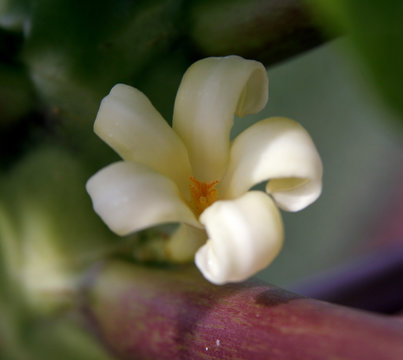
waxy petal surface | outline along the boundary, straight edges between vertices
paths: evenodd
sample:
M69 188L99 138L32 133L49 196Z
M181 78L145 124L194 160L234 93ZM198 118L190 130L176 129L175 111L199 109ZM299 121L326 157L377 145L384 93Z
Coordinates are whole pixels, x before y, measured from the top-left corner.
M309 135L304 128L294 121L290 119L278 117L263 120L253 125L240 134L233 142L231 149L229 169L220 185L219 190L224 198L233 198L239 196L261 182L270 180L266 187L266 191L272 195L279 207L288 211L297 211L309 205L320 196L322 185L322 164L317 151Z
M252 191L235 200L218 201L204 211L200 218L201 223L205 225L208 236L207 243L200 248L196 254L195 259L196 264L206 279L215 284L223 284L229 282L242 281L269 265L279 252L283 241L283 227L279 211L271 198L263 192Z
M174 222L181 222L200 227L200 225L192 212L181 198L178 188L173 181L157 172L143 165L127 162L116 162L101 170L87 181L87 190L91 197L95 210L112 231L120 235L124 235L160 224Z
M268 94L268 82L266 70L261 63L251 60L246 60L238 56L230 56L222 58L212 57L198 61L188 69L183 78L176 97L173 124L174 129L184 142L188 150L194 176L199 180L207 182L221 179L224 174L228 160L230 144L229 137L235 114L241 117L247 114L258 112L266 105Z
M142 92L128 85L118 84L113 87L109 95L103 99L94 125L95 133L110 146L125 160L143 164L174 180L185 194L187 190L187 185L191 171L186 148L180 139Z

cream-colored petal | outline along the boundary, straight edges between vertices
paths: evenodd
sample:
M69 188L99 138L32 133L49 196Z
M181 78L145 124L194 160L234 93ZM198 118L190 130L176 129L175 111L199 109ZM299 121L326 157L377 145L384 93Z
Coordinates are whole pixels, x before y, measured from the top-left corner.
M138 90L130 86L122 84L116 84L109 93L102 101L94 125L94 131L124 159L146 165L151 168L174 180L180 186L182 191L187 188L190 175L190 166L186 150L181 140L153 106L146 96Z
M268 94L268 82L266 70L261 63L251 60L246 60L238 56L229 56L221 58L212 57L201 60L192 65L185 74L179 88L175 103L173 127L182 139L188 149L190 160L193 170L193 174L198 180L208 182L221 179L227 165L229 150L229 136L235 114L241 117L247 114L260 111L266 105Z
M204 276L212 283L219 284L244 280L269 265L279 252L283 241L283 226L279 212L272 199L265 192L252 191L235 200L218 201L204 211L201 216L200 220L205 227L209 238L206 244L199 249L195 257L196 264Z
M200 225L192 212L180 197L179 190L173 181L157 172L150 169L143 165L127 162L118 162L110 165L98 172L89 179L86 186L88 192L93 202L94 209L112 231L120 235L126 235L132 232L160 224L172 222L183 222L198 227Z
M196 228L192 226L185 224L181 224L172 235L168 241L165 249L168 257L171 261L178 262L187 262L193 259L196 252L202 245L206 242L207 238L206 232L202 229Z
M219 193L225 198L233 198L239 196L255 185L264 181L270 180L266 187L267 192L271 194L281 208L288 211L297 211L307 206L317 199L321 192L322 184L322 164L317 151L309 135L303 127L291 119L277 117L263 120L248 128L235 139L231 147L230 164L224 179L219 185Z

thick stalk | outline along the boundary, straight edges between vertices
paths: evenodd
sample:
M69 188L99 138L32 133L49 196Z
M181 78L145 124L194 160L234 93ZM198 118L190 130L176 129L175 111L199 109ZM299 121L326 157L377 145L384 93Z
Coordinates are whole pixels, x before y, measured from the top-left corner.
M403 359L403 322L388 317L355 310L299 296L269 285L251 282L222 286L211 285L192 269L154 269L138 267L121 262L113 262L105 265L92 282L88 289L86 314L101 337L120 359L276 359L297 360L354 359L377 359L388 360Z

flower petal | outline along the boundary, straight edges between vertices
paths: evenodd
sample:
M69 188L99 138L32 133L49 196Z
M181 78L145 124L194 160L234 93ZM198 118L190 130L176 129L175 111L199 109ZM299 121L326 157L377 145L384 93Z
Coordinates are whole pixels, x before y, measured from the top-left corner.
M103 99L94 125L94 131L125 160L128 160L146 165L151 168L174 180L181 188L187 190L187 186L191 172L186 148L180 139L142 92L130 86L122 84L117 84L112 89L109 95Z
M269 265L279 252L281 248L283 239L283 227L279 212L272 199L263 192L252 191L235 200L216 202L202 213L200 220L205 226L209 239L206 244L199 249L195 257L196 264L204 276L211 282L217 284L223 284L229 282L242 281Z
M176 262L186 262L192 260L197 250L206 242L207 236L204 230L185 224L181 224L171 236L167 243L165 250L170 260Z
M307 206L317 199L321 192L322 184L322 164L317 151L309 135L302 126L291 119L276 117L263 120L248 128L235 139L232 145L228 171L220 185L219 191L224 198L233 198L242 194L260 182L270 180L266 187L266 191L271 194L282 209L289 211L297 211Z
M198 61L189 68L183 78L176 99L174 113L173 128L183 140L188 150L194 176L199 180L207 182L221 179L225 171L228 159L229 149L229 136L235 114L241 117L247 114L260 111L266 105L268 94L268 82L266 70L261 63L251 60L246 60L238 56L230 56L222 58L209 58Z
M182 200L175 184L168 178L142 165L128 162L116 162L101 170L89 179L86 186L88 192L92 198L94 209L112 231L120 235L126 235L132 232L160 224L172 222L184 222L200 228L200 225L192 212Z

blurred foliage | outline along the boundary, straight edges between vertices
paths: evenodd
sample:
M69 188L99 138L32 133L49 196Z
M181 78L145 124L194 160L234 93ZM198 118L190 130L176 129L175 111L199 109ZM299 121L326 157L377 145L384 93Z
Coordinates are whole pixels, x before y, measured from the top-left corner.
M73 319L58 319L58 313L77 306L78 298L77 290L81 281L82 271L95 261L103 257L119 244L114 236L105 231L105 226L92 212L90 201L86 195L83 185L88 175L77 160L58 146L45 145L39 149L31 152L19 164L3 174L0 180L2 195L0 201L0 268L2 291L0 295L0 335L2 339L2 351L7 360L16 359L49 359L56 355L61 359L109 359L97 347L93 339L88 334L77 335L83 332ZM79 347L83 350L74 356ZM64 352L59 355L60 347Z
M3 130L17 122L23 117L29 114L35 105L34 102L34 90L26 72L19 66L8 65L0 63L0 131Z
M16 166L3 175L1 187L3 193L1 198L2 220L7 225L0 228L0 232L7 262L5 272L22 284L27 293L26 299L32 300L33 304L41 304L42 296L52 298L59 293L65 301L70 290L74 290L74 277L83 267L104 256L103 252L115 244L118 238L105 231L105 226L99 218L91 215L93 211L88 197L83 186L89 175L80 164L79 160L58 146L45 145L30 153ZM54 289L55 284L60 284L63 289ZM5 235L4 229L8 229ZM55 294L51 293L53 288Z
M403 79L403 2L399 0L380 1L374 0L360 0L356 1L344 0L305 0L312 5L313 12L317 15L318 23L327 29L329 33L340 32L347 34L349 39L374 82L375 87L388 103L399 113L401 121L403 121L403 106L401 86Z
M192 38L198 48L207 54L220 55L237 54L247 58L251 58L261 61L267 65L271 65L300 52L314 47L323 42L324 38L300 1L288 0L277 1L243 0L205 0L195 2L189 16L192 22L191 31Z
M98 169L117 158L111 149L103 144L92 132L92 126L100 101L116 82L128 83L144 91L165 118L170 120L176 91L184 71L193 61L201 57L234 53L261 60L270 65L320 44L323 38L302 3L296 0L272 1L244 0L181 0L103 0L95 2L76 0L1 0L0 5L0 277L0 328L1 356L7 360L58 359L109 359L74 317L64 316L80 302L77 296L84 269L122 244L95 215L84 187L86 179ZM376 86L396 109L403 113L403 103L400 99L400 84L402 80L402 4L396 0L383 3L374 1L309 0L321 24L332 34L346 32L373 76Z
M72 116L92 119L100 100L116 82L127 81L140 77L151 61L165 53L177 34L177 29L173 24L177 21L179 1L169 0L128 2L130 1L100 1L95 4L90 2L61 0L53 1L42 0L35 3L23 54L37 87L48 103L70 112Z
M64 119L68 127L77 127L76 132L85 131L89 133L100 101L116 82L134 83L141 88L143 85L149 89L147 78L157 66L168 60L170 68L166 73L169 78L174 78L174 88L179 83L181 75L190 61L181 61L184 53L176 52L173 57L169 54L174 42L178 41L181 30L182 3L174 0L130 1L100 1L95 4L81 1L57 0L16 1L6 0L0 8L0 25L4 25L2 43L18 35L23 38L16 62L23 65L21 72L27 71L37 94L42 103L53 115L52 120L59 123ZM172 105L174 90L170 86L172 81L167 79L165 90L168 96L160 97L165 110L166 97ZM16 118L14 113L4 111L2 118ZM29 106L30 98L27 90L24 105ZM176 74L174 61L181 65ZM2 79L1 84L8 84L8 81ZM0 61L5 61L3 56Z
M319 44L323 41L299 2L289 1L269 7L263 2L248 0L207 2L199 0L189 2L173 0L99 1L95 4L76 0L4 0L0 10L0 25L9 31L22 34L23 42L20 58L27 67L36 89L46 105L61 110L68 118L83 121L93 118L100 100L116 82L125 82L150 91L148 95L159 110L169 119L172 109L173 95L186 67L200 56L234 53L246 56L258 57L259 52L266 63L271 63ZM170 79L163 85L165 96L154 90L154 70L163 67L165 74ZM271 46L270 54L263 55ZM219 48L209 45L219 43ZM239 30L243 30L241 42Z

